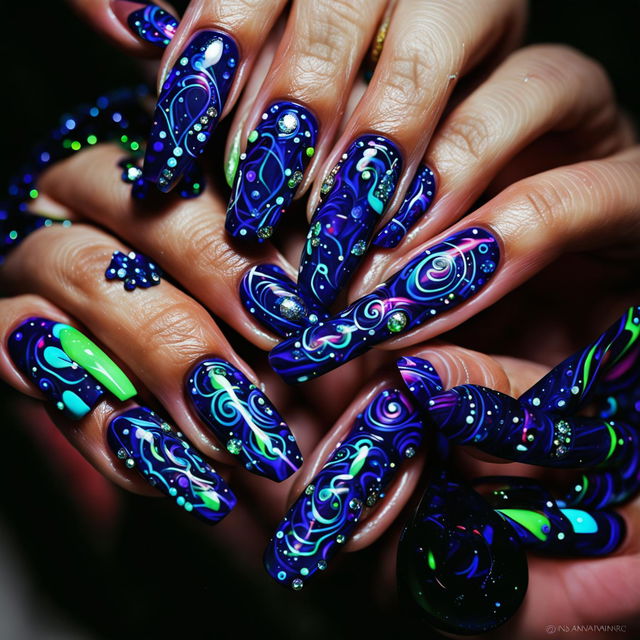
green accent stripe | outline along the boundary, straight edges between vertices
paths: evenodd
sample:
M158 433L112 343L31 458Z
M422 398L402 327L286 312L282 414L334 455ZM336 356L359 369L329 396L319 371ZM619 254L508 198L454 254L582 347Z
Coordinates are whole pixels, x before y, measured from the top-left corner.
M547 540L551 526L550 521L544 514L534 511L522 509L496 509L499 513L516 522L528 530L530 533L543 542ZM543 532L543 528L547 528L547 533Z

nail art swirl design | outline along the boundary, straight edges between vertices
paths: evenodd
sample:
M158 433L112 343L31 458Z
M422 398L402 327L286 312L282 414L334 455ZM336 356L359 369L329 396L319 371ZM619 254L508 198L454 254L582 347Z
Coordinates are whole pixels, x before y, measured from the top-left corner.
M277 265L264 264L255 266L246 273L240 282L240 299L245 308L250 313L262 324L267 328L284 337L296 334L306 327L317 323L329 316L326 312L309 302L304 300L299 296L295 282Z
M304 172L314 154L318 129L316 117L304 106L288 101L280 101L270 105L262 115L261 120L249 135L247 149L241 154L231 198L227 211L226 230L233 236L261 241L271 236L282 215L288 208L303 178Z
M394 477L403 458L412 458L423 439L421 420L404 394L394 389L387 389L378 394L356 419L350 433L340 444L282 521L265 552L264 561L268 572L275 580L296 590L301 589L305 581L318 571L326 569L328 562L350 536L362 516L365 507L371 507L383 496L386 488Z
M8 349L14 363L63 414L72 419L79 419L87 415L100 400L107 390L121 400L126 400L136 395L136 390L123 372L101 349L76 329L68 325L43 318L34 317L23 321L8 339Z
M187 396L203 421L232 455L238 456L248 470L276 481L282 481L298 470L303 461L294 438L285 422L261 390L249 381L244 374L228 362L217 358L208 358L196 365L188 376L186 384Z
M150 3L149 5L131 13L127 19L130 30L142 40L150 43L161 48L166 48L175 34L179 21L173 16L158 6Z
M435 176L429 167L422 165L416 173L408 189L407 194L397 212L375 237L372 244L384 248L392 248L397 246L408 232L428 210L435 196L436 190Z
M492 234L482 228L468 228L415 255L405 266L372 292L360 299L332 318L306 330L299 336L283 342L271 352L270 361L273 368L288 382L302 382L323 374L360 355L376 344L422 324L459 305L478 293L488 282L496 270L499 262L498 243Z
M431 363L426 360L413 356L399 358L396 364L401 375L408 389L411 393L422 405L426 406L432 396L444 392L442 380Z
M196 450L185 441L180 433L174 432L170 426L149 409L137 406L117 416L110 422L107 436L110 447L129 469L134 469L154 487L175 500L176 504L199 519L209 524L215 524L221 520L232 510L236 503L235 497L222 477L218 475Z
M239 60L238 49L233 39L225 33L216 31L201 31L194 36L178 58L163 84L155 112L144 161L143 172L145 180L152 182L162 191L169 191L203 151L220 116L233 81Z
M375 226L394 193L402 167L402 158L396 146L386 138L369 134L357 138L346 151L339 162L325 180L321 189L321 201L314 214L301 258L298 282L302 296L316 301L325 308L331 304L348 281L366 251Z

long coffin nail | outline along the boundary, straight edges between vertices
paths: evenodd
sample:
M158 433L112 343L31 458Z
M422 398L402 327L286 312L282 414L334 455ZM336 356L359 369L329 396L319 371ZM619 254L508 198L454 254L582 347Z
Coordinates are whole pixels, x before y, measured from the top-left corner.
M470 228L459 232L436 245L421 252L409 261L405 266L372 292L352 304L339 314L315 327L308 328L298 337L283 342L270 353L271 366L288 382L302 382L321 375L362 354L377 344L420 325L458 306L478 293L489 281L496 269L499 261L498 243L492 234L482 228Z
M298 470L303 461L294 437L286 424L262 391L249 381L244 374L224 359L208 358L195 365L187 378L186 385L187 396L200 417L231 454L239 457L250 472L281 482Z
M474 634L486 632L504 623L519 607L525 595L528 583L528 570L526 557L516 533L489 505L480 495L471 489L454 482L442 475L431 482L415 514L404 530L398 547L397 568L399 593L404 601L414 605L420 614L433 626L444 631L460 634Z
M132 0L112 0L111 5L115 15L128 27L131 32L143 41L154 45L160 48L166 48L174 36L179 23L178 19L155 4L148 2Z
M452 442L462 445L471 445L487 453L514 461L546 466L563 467L593 466L603 464L611 467L626 462L630 454L638 445L638 435L624 423L617 421L606 421L600 418L565 415L561 416L531 409L508 395L476 385L462 385L431 398L426 408L430 419Z
M397 246L408 232L428 210L435 196L436 190L435 176L429 167L422 165L418 170L410 185L406 196L397 212L375 237L372 244L383 248L392 248Z
M316 324L320 321L327 318L328 314L309 301L305 301L298 295L296 283L277 265L264 264L255 266L246 273L242 279L240 286L240 299L245 308L250 313L262 324L279 335L287 337L298 333L308 326Z
M286 212L293 199L307 167L314 154L318 128L315 116L304 106L287 101L272 103L263 114L259 123L249 135L246 151L240 155L235 183L227 211L226 230L231 236L261 241L271 236L282 215Z
M87 415L103 396L106 389L122 401L136 396L136 390L122 370L96 345L76 329L65 324L42 318L29 318L13 331L8 340L9 353L15 364L59 410L72 419L78 419Z
M589 511L563 507L558 504L549 491L537 482L528 478L508 477L484 477L473 482L474 489L479 492L492 508L496 510L514 530L525 547L546 554L585 556L599 556L611 553L621 544L626 533L626 527L623 518L614 512L602 511Z
M222 477L218 475L199 453L184 440L181 434L176 432L153 412L145 407L136 407L116 416L109 424L107 437L110 447L129 469L134 469L154 487L175 500L176 504L208 524L214 524L223 519L235 506L237 500Z
M219 119L232 84L239 61L238 49L234 40L226 33L211 30L198 32L192 39L178 58L163 84L156 108L144 160L143 173L145 180L155 183L159 190L166 192L173 188L179 179L202 153Z
M264 560L267 571L277 581L296 590L301 589L305 581L318 571L326 569L329 561L340 549L353 532L366 507L371 507L382 497L403 459L412 457L422 442L423 428L420 418L406 397L399 390L389 389L379 393L356 419L348 436L340 443L321 470L294 504L278 527L265 552Z
M321 189L321 201L313 216L305 245L302 252L298 280L301 296L318 301L321 306L329 306L347 283L366 251L375 226L395 191L402 167L402 158L395 144L383 137L369 134L357 138L346 151L339 162L325 179Z

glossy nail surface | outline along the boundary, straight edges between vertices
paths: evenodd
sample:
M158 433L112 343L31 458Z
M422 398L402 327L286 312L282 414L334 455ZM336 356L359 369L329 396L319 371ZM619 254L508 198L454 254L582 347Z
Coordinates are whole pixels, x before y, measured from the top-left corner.
M24 321L9 337L8 346L11 357L16 365L60 411L70 418L77 419L84 417L96 405L107 390L123 400L133 397L137 392L122 370L95 344L74 328L65 324L42 318L31 318Z
M402 158L396 146L386 138L369 134L357 138L346 151L339 162L325 179L321 189L320 202L313 216L301 258L298 282L302 297L318 301L321 306L329 306L347 283L366 251L374 229L395 191L402 167Z
M397 367L408 389L418 402L423 405L427 405L431 397L444 391L443 382L433 366L429 361L413 356L409 357L402 357L397 360Z
M407 262L405 266L372 292L353 303L342 312L315 327L308 328L299 336L283 342L271 351L270 360L272 367L288 382L302 382L321 375L362 354L375 345L425 323L458 306L481 291L497 269L499 258L498 242L487 230L470 227L421 252Z
M265 327L282 336L287 337L298 333L306 327L316 324L327 317L326 312L309 302L302 299L298 294L296 283L277 265L263 264L254 267L248 271L242 279L240 286L240 299L246 310L254 316Z
M318 571L326 569L328 563L350 536L367 507L372 507L382 497L403 459L413 457L423 438L423 428L420 418L406 397L399 390L390 389L380 392L356 419L349 434L334 451L321 470L294 504L278 527L265 552L264 560L266 569L275 580L296 590L301 589L305 581Z
M235 497L222 477L218 475L196 450L187 443L180 434L176 432L153 412L143 407L136 407L117 416L110 422L107 437L110 447L127 468L135 470L153 486L175 501L177 505L207 523L216 524L232 510L236 503Z
M487 453L514 461L553 467L577 467L603 465L614 466L626 461L630 452L638 447L638 435L624 423L596 418L568 415L559 416L546 412L533 410L508 395L476 385L462 385L430 398L427 408L429 419L455 444L472 445Z
M432 625L443 631L461 634L484 633L501 625L516 611L525 595L528 583L527 561L516 533L476 492L441 475L432 480L415 514L404 530L398 549L397 569L399 592L405 602L413 604L421 615Z
M200 31L193 37L177 59L163 84L154 115L152 127L146 150L143 172L145 180L153 183L162 191L169 191L202 153L218 121L231 87L239 60L238 48L233 39L225 33L216 31Z
M166 48L175 34L179 21L175 17L158 6L154 4L148 4L148 5L133 11L127 18L127 24L130 30L138 37L142 40L161 48ZM130 4L134 6L139 3L131 3L126 0L115 0L116 3L123 4Z
M209 358L195 365L187 379L185 392L200 418L232 455L237 456L249 471L276 481L282 481L298 470L303 461L294 438L285 422L261 390L249 381L244 374L228 362L221 359Z
M232 194L227 211L226 230L231 236L261 241L272 236L274 229L292 201L309 163L314 154L318 128L315 116L302 105L286 101L272 103L263 114L255 129L249 134L247 148L240 156Z
M505 520L514 530L524 547L548 554L587 556L598 556L611 553L620 545L626 533L625 523L621 516L613 512L593 510L589 511L559 506L551 494L539 483L528 478L508 477L489 477L477 479L474 483L474 487L483 497Z
M142 254L134 252L125 253L117 251L113 253L112 259L105 272L105 278L109 280L119 280L123 282L124 289L128 291L132 291L139 287L145 289L160 284L161 278L161 271L151 260Z
M408 232L428 210L435 196L436 190L435 176L429 167L422 165L418 170L409 187L405 198L396 213L374 238L373 245L384 248L392 248L397 246Z

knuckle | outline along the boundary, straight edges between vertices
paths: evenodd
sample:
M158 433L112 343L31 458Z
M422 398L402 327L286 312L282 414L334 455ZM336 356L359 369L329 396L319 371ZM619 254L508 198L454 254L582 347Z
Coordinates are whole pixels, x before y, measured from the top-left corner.
M556 222L564 217L570 209L572 199L570 190L558 180L540 179L535 183L527 181L520 188L519 198L522 204L528 220L528 226L540 230L550 230Z
M452 116L442 129L439 135L441 140L449 155L458 163L464 163L470 160L477 162L481 160L486 154L492 137L490 125L486 117L472 113L461 113Z

